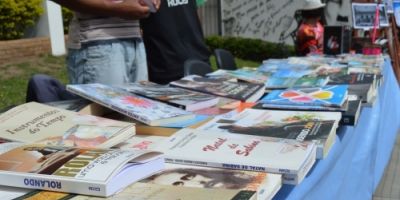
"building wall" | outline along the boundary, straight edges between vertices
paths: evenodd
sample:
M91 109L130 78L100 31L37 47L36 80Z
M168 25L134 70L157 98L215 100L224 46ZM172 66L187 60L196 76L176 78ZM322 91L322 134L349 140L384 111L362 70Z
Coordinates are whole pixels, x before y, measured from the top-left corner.
M302 7L304 0L221 0L222 30L223 35L237 36L249 38L257 38L273 42L279 42L282 38L286 43L293 44L293 40L290 36L291 32L295 31L298 25L294 17L295 12ZM351 7L350 0L325 0L326 5L325 12L325 17L328 25L335 25L342 24L351 25ZM343 22L343 18L347 18L347 22Z

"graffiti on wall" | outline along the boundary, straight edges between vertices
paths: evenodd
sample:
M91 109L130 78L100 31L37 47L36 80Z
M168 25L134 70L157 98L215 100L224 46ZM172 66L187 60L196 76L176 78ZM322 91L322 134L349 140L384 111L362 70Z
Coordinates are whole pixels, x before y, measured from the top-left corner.
M296 10L299 10L302 6L305 0L221 0L222 10L222 31L224 35L245 37L250 38L257 38L274 42L280 42L283 40L289 44L293 42L291 33L296 30L298 26L298 22L295 17ZM351 15L350 10L351 12L350 0L324 0L327 5L326 9L326 20L328 25L338 24L338 19L341 20ZM349 10L348 12L344 11L339 9ZM341 21L340 24L344 24Z

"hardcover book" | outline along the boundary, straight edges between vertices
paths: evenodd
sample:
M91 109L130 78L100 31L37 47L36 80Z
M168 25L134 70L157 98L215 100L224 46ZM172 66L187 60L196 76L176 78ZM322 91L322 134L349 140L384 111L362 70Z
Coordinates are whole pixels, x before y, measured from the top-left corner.
M330 86L319 87L311 88L295 88L284 90L275 90L271 92L266 96L260 100L260 103L271 104L288 105L292 105L303 106L301 105L310 106L316 106L337 107L341 107L347 98L347 85L332 85Z
M306 142L304 141L314 142L317 146L317 159L321 159L327 155L336 138L336 129L341 118L341 112L313 112L291 111L264 110L252 109L247 109L242 112L235 115L215 117L214 119L199 127L197 129L202 130L205 132L211 131L227 133L251 135L257 136L296 140L300 142Z
M172 136L164 143L160 147L165 154L165 162L170 163L192 165L240 170L257 171L283 174L283 183L290 184L299 184L311 168L315 161L316 152L314 143L302 143L295 141L281 142L277 139L271 138L264 138L245 135L230 134L215 132L190 129L182 129Z
M90 104L92 103L92 102L86 99L79 98L79 99L66 100L50 102L44 104L55 107L67 110L78 112L86 107Z
M154 126L161 125L167 123L175 122L189 119L194 117L191 113L175 107L139 96L130 93L121 89L101 84L82 84L80 85L67 85L67 90L80 96L86 98L120 113L149 125Z
M220 189L199 188L189 187L180 187L161 185L142 183L138 182L129 186L124 190L109 198L115 200L147 200L257 200L256 192L252 191L242 190ZM72 198L71 200L104 200L101 198L80 195Z
M135 134L135 127L133 123L119 121L83 114L61 109L34 102L30 102L13 108L0 115L0 138L18 142L31 143L33 142L51 145L64 146L97 147L108 148L121 142Z
M170 85L200 92L228 98L242 101L247 102L254 102L258 100L264 93L265 87L261 84L257 84L238 82L233 82L224 80L208 78L193 75L189 76L183 78L183 79L171 82Z
M206 94L198 92L187 90L180 88L172 87L165 85L161 85L154 83L146 81L140 81L142 82L124 84L126 85L116 86L118 87L132 93L169 104L173 106L181 108L188 111L193 111L202 109L217 105L219 98L213 95Z
M238 170L233 170L223 169L204 167L173 164L166 164L165 170L141 181L141 182L162 185L184 187L188 187L216 189L222 189L241 190L254 191L257 195L257 199L272 199L272 198L280 188L282 183L282 178L280 174L271 174L263 172L257 172Z
M147 177L163 169L164 165L164 161L161 153L148 151L120 150L82 148L40 145L40 144L4 143L0 145L0 185L24 188L46 190L107 197L121 190L132 183Z

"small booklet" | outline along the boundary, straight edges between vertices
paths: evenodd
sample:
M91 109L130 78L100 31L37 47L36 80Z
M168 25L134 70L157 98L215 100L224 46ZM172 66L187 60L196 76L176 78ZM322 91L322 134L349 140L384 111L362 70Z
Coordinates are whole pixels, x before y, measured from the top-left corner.
M163 169L164 167L164 161L161 153L152 151L117 150L80 148L42 145L38 144L28 144L12 142L0 144L0 185L7 186L64 192L106 197L111 195L119 191L133 183L149 176Z

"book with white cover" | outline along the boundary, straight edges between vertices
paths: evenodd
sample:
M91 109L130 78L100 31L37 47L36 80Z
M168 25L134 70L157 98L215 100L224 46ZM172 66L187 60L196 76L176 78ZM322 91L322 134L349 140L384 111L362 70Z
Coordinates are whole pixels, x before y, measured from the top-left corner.
M67 90L84 98L86 98L99 104L121 113L151 126L155 126L194 118L194 115L186 111L163 103L152 100L130 93L119 88L96 83L96 84L67 85Z
M300 142L309 141L315 142L317 146L317 158L320 159L327 155L336 138L336 129L341 118L341 112L318 112L296 111L259 110L257 109L247 109L232 116L218 116L196 129L202 130L206 133L209 131L216 131L226 133L243 134L248 135L286 139L293 139Z
M169 138L161 147L165 155L165 161L171 163L212 167L231 169L235 169L283 174L283 183L290 184L299 184L315 162L315 147L314 143L300 143L296 141L286 142L279 142L276 140L245 135L229 134L217 132L210 134L200 130L186 129L182 129Z
M221 189L244 190L255 191L257 194L257 199L271 199L281 187L282 183L282 176L279 174L275 174L263 172L259 172L239 170L222 169L218 168L203 167L190 165L171 164L167 163L164 170L152 176L141 181L141 182L161 185L165 185L181 187L187 187Z
M91 115L82 114L34 102L30 102L13 108L4 113L0 114L0 138L8 140L29 143L35 142L49 145L66 146L91 147L96 147L107 148L115 145L129 138L135 134L135 125L131 123L108 119Z
M12 142L0 144L0 185L24 188L45 190L108 197L133 183L149 176L163 169L164 167L164 161L161 153L153 151L120 150L102 149L78 148L72 147L48 146L37 144L28 144Z

